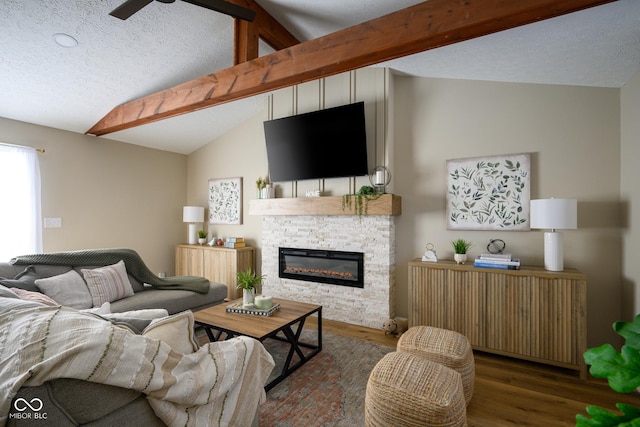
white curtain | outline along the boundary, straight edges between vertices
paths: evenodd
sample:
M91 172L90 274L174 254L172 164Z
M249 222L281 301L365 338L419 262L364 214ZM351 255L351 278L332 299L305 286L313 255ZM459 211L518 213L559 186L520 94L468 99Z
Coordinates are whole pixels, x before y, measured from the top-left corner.
M0 261L6 261L17 255L42 252L42 228L40 182L40 174L38 158L38 153L34 148L18 146L0 143L0 199L2 203L0 210Z

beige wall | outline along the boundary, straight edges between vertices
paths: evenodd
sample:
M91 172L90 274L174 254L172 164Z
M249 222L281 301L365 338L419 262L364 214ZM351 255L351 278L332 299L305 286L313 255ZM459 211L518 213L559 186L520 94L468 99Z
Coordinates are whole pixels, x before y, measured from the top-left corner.
M457 236L472 240L476 246L470 251L472 256L479 254L491 238L500 238L506 241L510 251L516 254L527 264L541 265L543 256L542 231L523 232L447 231L445 219L446 159L527 152L532 154L532 198L570 197L579 199L579 230L565 232L565 265L583 270L589 277L589 346L615 339L610 324L620 318L622 236L620 214L620 90L612 89L461 81L404 77L393 78L393 99L388 127L396 130L391 137L395 148L388 156L394 179L393 191L403 197L403 213L397 220L397 314L407 314L407 262L423 253L427 242L434 243L440 258L453 258L449 242ZM240 176L245 178L244 207L254 197L254 179L266 173L267 166L262 123L267 117L266 113L258 116L189 156L189 203L207 205L207 179ZM242 235L261 248L261 219L245 214L243 226L213 226L213 234L224 236ZM303 96L298 104L307 107L308 99ZM311 99L317 96L318 90L309 90Z
M403 213L397 224L398 260L405 261L422 254L427 242L433 243L440 258L452 259L453 253L449 241L459 237L473 241L475 246L470 252L473 257L484 251L490 238L500 238L506 242L508 251L520 257L524 264L541 265L543 261L543 232L446 231L445 207L446 203L446 159L528 152L532 154L531 198L565 197L578 199L578 229L564 231L565 266L580 269L588 275L588 324L589 346L613 339L611 324L620 317L621 277L621 227L619 215L619 170L620 166L619 91L615 89L462 81L422 78L396 77L395 84L396 166L396 190L403 198ZM398 264L399 296L406 288L406 265ZM399 313L407 309L400 300Z
M631 321L640 311L640 264L638 255L640 251L640 194L640 170L638 166L640 155L640 72L636 74L621 90L621 193L623 208L624 241L623 252L623 279L622 320Z
M188 186L187 197L189 205L205 206L205 215L208 216L208 179L243 177L243 223L239 225L218 225L204 224L210 235L224 238L232 236L237 237L245 237L249 245L257 248L256 260L261 260L261 217L248 215L248 209L249 201L256 198L256 178L267 175L266 156L262 124L265 118L265 114L259 114L206 146L188 155ZM260 267L258 262L258 272Z
M186 156L83 135L0 118L0 142L43 148L47 151L39 157L42 186L42 212L44 217L62 217L63 228L43 229L43 248L45 252L94 248L125 247L136 249L154 272L174 273L174 245L183 241L186 236L186 227L182 222L182 207L186 201L187 175L187 160Z
M257 270L261 272L262 244L262 217L248 214L249 201L257 198L255 181L259 177L266 177L268 171L263 122L268 119L281 117L365 100L369 160L370 164L388 164L392 143L388 123L389 107L386 100L389 92L389 71L384 69L365 69L302 84L274 92L265 103L264 111L213 142L189 155L188 160L188 203L208 208L208 180L214 178L243 177L243 225L208 225L209 235L224 238L231 236L244 237L249 244L257 248ZM307 190L321 189L325 195L341 195L349 192L350 180L345 179L299 181L295 187L290 183L278 184L276 188L278 197L290 197L297 191L298 196L303 196ZM360 177L355 181L356 188L370 184L367 177Z

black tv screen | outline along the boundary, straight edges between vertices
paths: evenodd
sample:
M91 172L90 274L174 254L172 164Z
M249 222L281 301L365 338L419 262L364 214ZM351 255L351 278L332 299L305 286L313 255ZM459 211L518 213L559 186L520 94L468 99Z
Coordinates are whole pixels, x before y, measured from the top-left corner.
M263 122L264 123L270 182L278 182L341 177L362 176L368 174L364 105L364 101L352 104Z

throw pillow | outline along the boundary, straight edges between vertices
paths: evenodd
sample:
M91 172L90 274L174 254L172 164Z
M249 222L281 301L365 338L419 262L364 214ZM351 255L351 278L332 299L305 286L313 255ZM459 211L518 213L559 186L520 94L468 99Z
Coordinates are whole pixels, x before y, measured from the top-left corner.
M48 296L42 293L29 291L22 289L18 288L14 288L13 291L20 299L40 303L44 305L51 306L59 306L61 305Z
M35 280L35 284L41 292L61 305L78 309L84 309L92 307L92 299L86 284L80 275L75 270L69 270L68 272L55 276Z
M81 269L92 297L94 307L99 307L105 302L112 302L135 294L128 278L124 260L112 265L93 269Z
M194 320L192 311L186 311L164 318L155 320L147 327L143 330L142 335L163 341L170 345L175 351L185 354L192 353L198 349L198 345L195 340L194 333Z

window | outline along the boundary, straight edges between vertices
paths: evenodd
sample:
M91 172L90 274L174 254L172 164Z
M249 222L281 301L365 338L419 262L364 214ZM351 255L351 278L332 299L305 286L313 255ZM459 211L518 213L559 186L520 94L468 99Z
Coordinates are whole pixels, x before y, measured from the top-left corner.
M34 148L17 146L0 143L0 199L2 203L0 210L0 261L6 261L15 256L25 254L42 252L42 227L40 197L40 176L38 158L38 153Z

